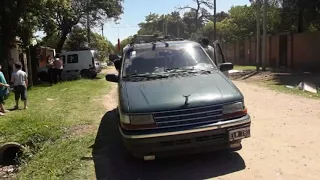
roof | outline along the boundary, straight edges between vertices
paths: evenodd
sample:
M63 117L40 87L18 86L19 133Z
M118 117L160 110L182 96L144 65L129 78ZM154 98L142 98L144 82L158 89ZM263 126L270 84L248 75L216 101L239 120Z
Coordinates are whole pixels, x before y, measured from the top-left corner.
M138 44L134 44L134 49L139 49L152 48L153 46L153 44L156 44L156 47L165 47L167 42L168 46L168 47L173 46L182 45L191 44L195 46L200 46L200 44L196 42L187 40L183 40L181 41L158 41L154 43L142 43ZM128 50L131 47L130 44L123 48L123 50L124 52Z

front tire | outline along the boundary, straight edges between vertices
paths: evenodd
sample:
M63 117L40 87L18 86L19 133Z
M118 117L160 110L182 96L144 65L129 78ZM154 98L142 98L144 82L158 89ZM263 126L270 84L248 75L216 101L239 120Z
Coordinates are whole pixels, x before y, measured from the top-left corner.
M89 78L89 73L90 73L88 69L85 69L81 70L80 74L82 78Z

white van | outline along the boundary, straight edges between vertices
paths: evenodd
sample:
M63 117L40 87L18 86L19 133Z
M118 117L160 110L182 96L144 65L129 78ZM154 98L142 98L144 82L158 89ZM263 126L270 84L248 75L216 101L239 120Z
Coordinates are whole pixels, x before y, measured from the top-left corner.
M78 76L94 78L97 74L101 72L100 61L98 61L97 56L97 51L93 50L82 50L78 51L66 51L61 53L60 56L63 61L64 66L62 74L63 77L70 77L70 76L74 77Z

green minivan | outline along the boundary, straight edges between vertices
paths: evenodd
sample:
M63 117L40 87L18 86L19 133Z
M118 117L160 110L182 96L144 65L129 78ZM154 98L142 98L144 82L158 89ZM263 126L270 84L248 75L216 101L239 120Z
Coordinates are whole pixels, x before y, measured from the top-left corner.
M216 59L211 59L199 43L185 40L169 40L163 39L150 42L131 44L124 48L122 59L115 63L119 75L111 74L106 75L106 81L118 83L118 118L119 130L125 146L134 156L148 160L152 160L158 157L220 150L235 151L242 149L241 140L250 137L250 130L251 120L244 102L244 97L237 87L230 81L226 75L229 70L233 69L233 64L226 62L218 42L214 42L215 55Z

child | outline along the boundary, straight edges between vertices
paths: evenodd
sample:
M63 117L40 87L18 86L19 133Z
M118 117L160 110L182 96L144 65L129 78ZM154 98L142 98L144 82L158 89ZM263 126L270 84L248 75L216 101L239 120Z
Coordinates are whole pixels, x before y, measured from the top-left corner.
M14 88L15 98L16 104L14 108L14 109L18 109L19 107L19 101L20 97L21 99L24 103L24 109L27 109L27 89L28 83L27 74L23 71L21 70L22 66L21 63L17 63L15 64L16 72L12 73L11 80L12 84L13 82Z
M3 116L7 111L5 110L3 104L4 106L4 101L6 97L8 92L8 88L10 87L9 84L7 84L6 80L3 73L1 71L2 67L0 64L0 116Z

